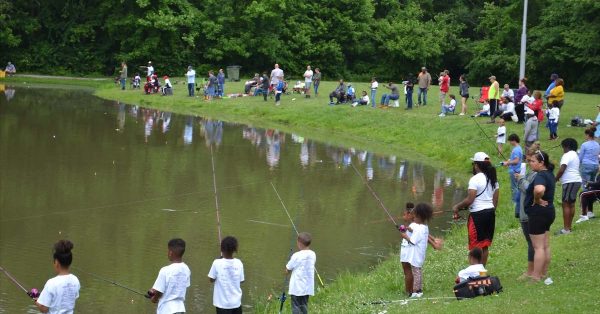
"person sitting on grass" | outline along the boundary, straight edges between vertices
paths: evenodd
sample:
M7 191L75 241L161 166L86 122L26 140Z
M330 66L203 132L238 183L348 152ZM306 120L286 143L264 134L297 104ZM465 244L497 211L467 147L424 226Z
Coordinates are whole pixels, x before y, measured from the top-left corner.
M7 76L11 76L15 74L16 73L16 69L14 65L9 61L5 69Z
M356 93L354 88L351 83L349 85L348 83L347 94L346 101L349 102L353 102L356 96Z
M485 100L481 110L480 110L475 114L470 117L490 116L490 107L489 100Z
M463 270L459 271L458 275L455 281L457 283L463 282L468 280L471 278L475 278L480 276L483 274L487 273L487 271L482 263L482 251L480 247L476 247L469 251L468 258L469 266Z
M380 107L385 107L389 106L389 104L390 100L394 100L394 101L399 99L399 92L397 86L390 81L387 85L382 85L386 88L391 90L391 94L383 94L381 100Z
M344 83L343 79L340 79L339 84L336 88L329 96L330 102L329 104L332 105L342 103L345 101L346 93L346 86ZM334 103L333 100L334 96L337 100L337 103Z
M445 113L454 112L456 106L456 102L455 95L451 94L449 96L450 99L450 103L448 104L442 104L441 107L441 112L439 116L442 117L443 117L447 114Z
M355 107L359 105L368 105L369 103L369 96L368 96L366 91L362 90L362 95L360 99L355 99L352 104L352 107Z

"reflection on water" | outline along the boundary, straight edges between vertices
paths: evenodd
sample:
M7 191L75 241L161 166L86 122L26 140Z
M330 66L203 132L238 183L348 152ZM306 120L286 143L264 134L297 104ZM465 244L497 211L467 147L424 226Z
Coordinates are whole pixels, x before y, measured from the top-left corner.
M218 252L210 151L213 147L223 233L235 235L240 241L239 256L245 264L244 304L248 305L281 288L281 269L285 265L290 243L290 223L270 185L276 185L297 226L314 234L313 247L318 256L317 266L323 278L330 280L343 270L364 271L398 248L399 237L386 215L351 166L356 166L399 222L405 202L431 202L438 213L430 226L432 234L448 228L449 217L443 212L464 195L464 190L442 171L399 156L389 156L353 148L344 148L314 141L301 135L167 112L100 100L81 91L19 89L15 96L0 98L0 249L0 264L28 285L40 288L52 273L48 249L58 238L69 237L75 244L75 266L143 291L151 286L160 267L166 264L166 241L175 236L185 238L189 245L184 259L192 271L192 284L188 291L187 310L194 313L212 311L212 287L204 277ZM83 274L79 274L83 289L77 307L80 312L145 313L153 312L153 306L133 295ZM0 312L25 312L31 305L15 287L2 284L0 288Z

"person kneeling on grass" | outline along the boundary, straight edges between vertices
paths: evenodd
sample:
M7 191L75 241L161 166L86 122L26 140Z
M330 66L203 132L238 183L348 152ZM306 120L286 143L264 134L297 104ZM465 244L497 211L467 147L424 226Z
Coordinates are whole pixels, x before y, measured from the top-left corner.
M346 97L346 86L344 83L343 79L340 79L339 84L336 88L329 96L330 101L330 105L338 104L344 102ZM333 100L334 96L337 100L337 103L334 103Z
M457 283L463 282L469 280L469 278L473 278L486 275L487 271L482 263L481 264L482 258L482 253L483 255L481 248L476 247L469 251L468 258L469 266L463 270L459 271L458 275L455 281Z
M449 95L450 99L451 99L449 104L442 104L441 107L441 112L439 116L442 117L443 117L447 114L445 113L454 112L456 106L456 102L455 95L451 94Z
M368 96L366 91L362 90L362 95L360 99L355 99L352 104L352 107L355 107L359 105L368 105L370 100L369 101L369 96Z

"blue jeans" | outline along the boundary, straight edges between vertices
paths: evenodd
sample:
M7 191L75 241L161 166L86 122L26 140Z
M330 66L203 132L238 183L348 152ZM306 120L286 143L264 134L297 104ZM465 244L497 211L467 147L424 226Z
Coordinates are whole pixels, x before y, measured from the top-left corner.
M582 180L582 185L585 191L585 186L587 182L591 182L595 181L595 180L599 167L597 164L582 164L580 169Z
M320 82L321 81L315 81L313 82L314 92L316 96L318 94L318 90Z
M406 99L407 108L412 108L413 104L412 91L408 92L407 90Z
M195 83L188 83L188 90L189 96L194 96L194 93Z
M214 97L215 95L215 87L213 86L209 86L207 89L207 95L211 97Z
M450 105L446 105L445 104L441 105L441 113L446 114L446 113L453 112L455 108L450 109Z
M376 89L372 89L371 92L371 96L372 106L373 108L376 107L376 94L377 90Z
M217 96L223 97L224 95L224 85L226 84L222 83L219 83L218 86L218 91Z
M427 103L427 88L419 88L418 91L418 105L420 106L421 104L426 105ZM422 100L421 98L422 96Z
M512 200L515 204L514 213L515 211L515 216L517 219L520 215L520 209L519 211L520 203L520 199L521 193L519 189L518 188L518 181L515 177L515 173L511 170L508 171L510 177L511 187Z
M125 78L121 78L120 81L122 91L123 90L125 90L126 83L126 79Z
M381 104L384 105L389 105L390 100L397 100L399 99L399 95L389 94L383 94L382 98L381 99Z

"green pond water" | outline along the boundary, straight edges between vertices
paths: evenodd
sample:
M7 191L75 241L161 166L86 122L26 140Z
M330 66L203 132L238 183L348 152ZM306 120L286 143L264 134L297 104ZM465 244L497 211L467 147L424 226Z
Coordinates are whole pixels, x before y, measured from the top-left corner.
M41 288L52 275L52 244L66 237L75 243L73 269L82 286L76 308L78 313L153 313L156 307L139 295L99 279L95 275L144 293L151 287L160 268L168 264L166 244L170 238L181 237L188 243L184 259L192 271L191 285L187 291L186 307L189 313L212 312L212 286L206 277L213 259L219 256L218 236L211 156L212 146L222 234L236 236L240 244L238 256L245 265L246 281L243 285L245 312L252 312L256 300L265 300L269 294L280 294L283 286L283 272L293 235L290 221L271 185L276 187L298 229L312 233L318 271L325 282L332 282L341 271L367 271L382 259L390 258L390 252L398 252L399 236L390 220L352 166L366 179L399 224L405 202L430 202L438 212L430 225L432 234L441 235L449 226L449 215L441 212L464 195L463 189L441 170L396 156L387 156L352 148L335 147L293 134L143 108L95 98L89 91L1 86L0 101L0 264L27 288ZM28 297L0 273L0 313L37 313Z

